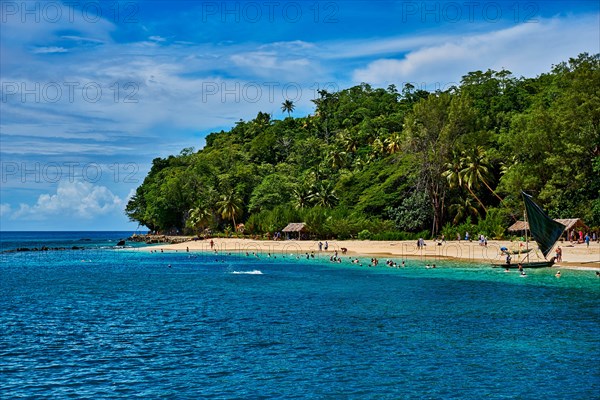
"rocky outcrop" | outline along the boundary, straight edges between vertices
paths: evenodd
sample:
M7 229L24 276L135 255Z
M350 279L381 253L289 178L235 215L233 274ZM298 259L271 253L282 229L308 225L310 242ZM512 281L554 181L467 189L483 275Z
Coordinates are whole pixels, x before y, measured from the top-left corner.
M51 247L44 246L40 247L29 248L25 247L20 247L15 249L5 250L0 253L6 253L27 252L34 252L53 251L76 250L85 250L85 247L73 246L69 248L65 247Z
M140 242L148 244L156 244L160 243L173 244L186 242L192 240L193 238L189 236L179 236L157 235L152 235L148 234L142 235L135 234L126 240L137 242Z

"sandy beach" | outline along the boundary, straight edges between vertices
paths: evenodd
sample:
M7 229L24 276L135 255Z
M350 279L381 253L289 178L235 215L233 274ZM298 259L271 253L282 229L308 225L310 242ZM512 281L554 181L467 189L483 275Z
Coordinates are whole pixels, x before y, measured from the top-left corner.
M482 246L476 241L469 242L463 241L448 241L440 244L431 240L425 241L425 245L422 249L418 249L415 241L361 241L357 240L341 241L333 240L327 242L328 250L323 249L326 241L322 240L323 250L319 251L319 241L311 240L307 241L291 240L279 241L230 238L229 239L213 238L214 247L212 251L238 253L253 252L261 254L292 254L300 256L313 252L320 257L330 257L336 250L340 256L344 255L342 249L347 249L345 257L376 257L380 260L406 258L410 259L435 260L453 259L483 263L502 262L504 259L499 248L505 247L511 250L525 249L525 244L520 242L500 241L489 241L487 246ZM561 247L563 255L563 261L553 267L600 270L600 243L590 243L589 248L584 244L573 244L569 242L560 242L556 245ZM161 251L165 252L198 251L211 251L210 243L211 239L206 240L191 240L183 243L143 247L139 251ZM534 249L530 254L530 260L535 261L544 259L534 243L530 242L529 247ZM555 255L556 246L548 258ZM517 260L518 256L513 254L513 263Z

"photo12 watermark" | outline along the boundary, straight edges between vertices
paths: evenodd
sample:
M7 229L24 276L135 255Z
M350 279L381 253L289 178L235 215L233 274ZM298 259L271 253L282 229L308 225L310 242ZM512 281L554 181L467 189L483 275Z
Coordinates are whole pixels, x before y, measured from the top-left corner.
M540 7L539 3L530 1L524 2L517 1L508 3L503 2L475 1L456 2L434 1L402 1L400 7L400 21L403 23L411 22L434 23L453 23L466 22L470 23L481 22L490 22L494 23L503 20L512 21L515 23L535 23L539 22L538 18L540 11Z
M330 92L336 92L340 90L336 82L315 83L307 85L296 82L216 82L213 81L209 82L202 82L201 89L201 99L202 103L216 101L224 103L231 102L238 103L243 102L252 103L256 103L267 98L269 103L273 103L281 98L293 101L300 101L304 96L309 95L311 99L319 97L318 92L324 90Z
M121 183L134 184L139 183L138 172L139 174L139 167L137 163L130 162L124 163L101 164L93 162L83 163L77 162L0 162L0 181L3 183L13 182L28 183L56 183L66 180L71 183L80 180L91 183L96 183L103 179L108 179L115 183Z
M115 23L139 23L139 12L140 2L130 1L18 1L9 1L1 0L0 5L1 23L51 23L74 24L79 22L96 23L105 20Z
M325 1L321 2L258 1L236 1L232 2L220 1L203 1L201 5L201 22L206 23L210 22L227 23L288 23L311 22L317 24L333 24L339 22L340 14L340 7L338 2Z
M73 103L81 101L88 103L97 103L104 99L117 103L138 103L139 99L138 97L140 85L136 82L116 82L108 84L104 84L92 81L82 82L68 81L58 82L45 82L3 81L0 85L0 95L2 104L11 101L25 103L53 103L64 102Z

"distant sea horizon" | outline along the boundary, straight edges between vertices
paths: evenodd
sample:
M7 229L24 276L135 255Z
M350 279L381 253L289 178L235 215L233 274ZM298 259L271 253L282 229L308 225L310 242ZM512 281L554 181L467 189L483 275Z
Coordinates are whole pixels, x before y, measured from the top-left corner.
M143 230L129 230L125 229L121 230L70 230L52 229L47 230L0 230L0 233L12 233L35 232L45 233L62 232L70 232L74 233L81 232L132 232L134 233L139 232L143 232ZM145 231L149 233L149 230Z
M135 233L142 233L141 231L121 230L91 231L84 230L78 231L64 231L60 230L52 231L27 231L0 231L0 251L5 251L14 250L18 248L38 248L43 246L51 248L71 248L75 247L92 248L109 248L113 246L120 240L125 240Z

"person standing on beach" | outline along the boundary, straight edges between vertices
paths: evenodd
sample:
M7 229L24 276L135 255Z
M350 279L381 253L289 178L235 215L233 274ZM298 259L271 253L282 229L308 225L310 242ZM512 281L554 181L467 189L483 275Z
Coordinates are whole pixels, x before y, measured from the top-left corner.
M587 246L589 249L590 237L588 233L587 232L584 239Z
M329 250L328 249L328 243L329 242L325 241L324 248L325 251Z
M555 261L557 262L561 262L562 260L562 250L560 246L558 246L556 250L556 257Z
M319 251L322 251L323 243L319 241L318 245Z

